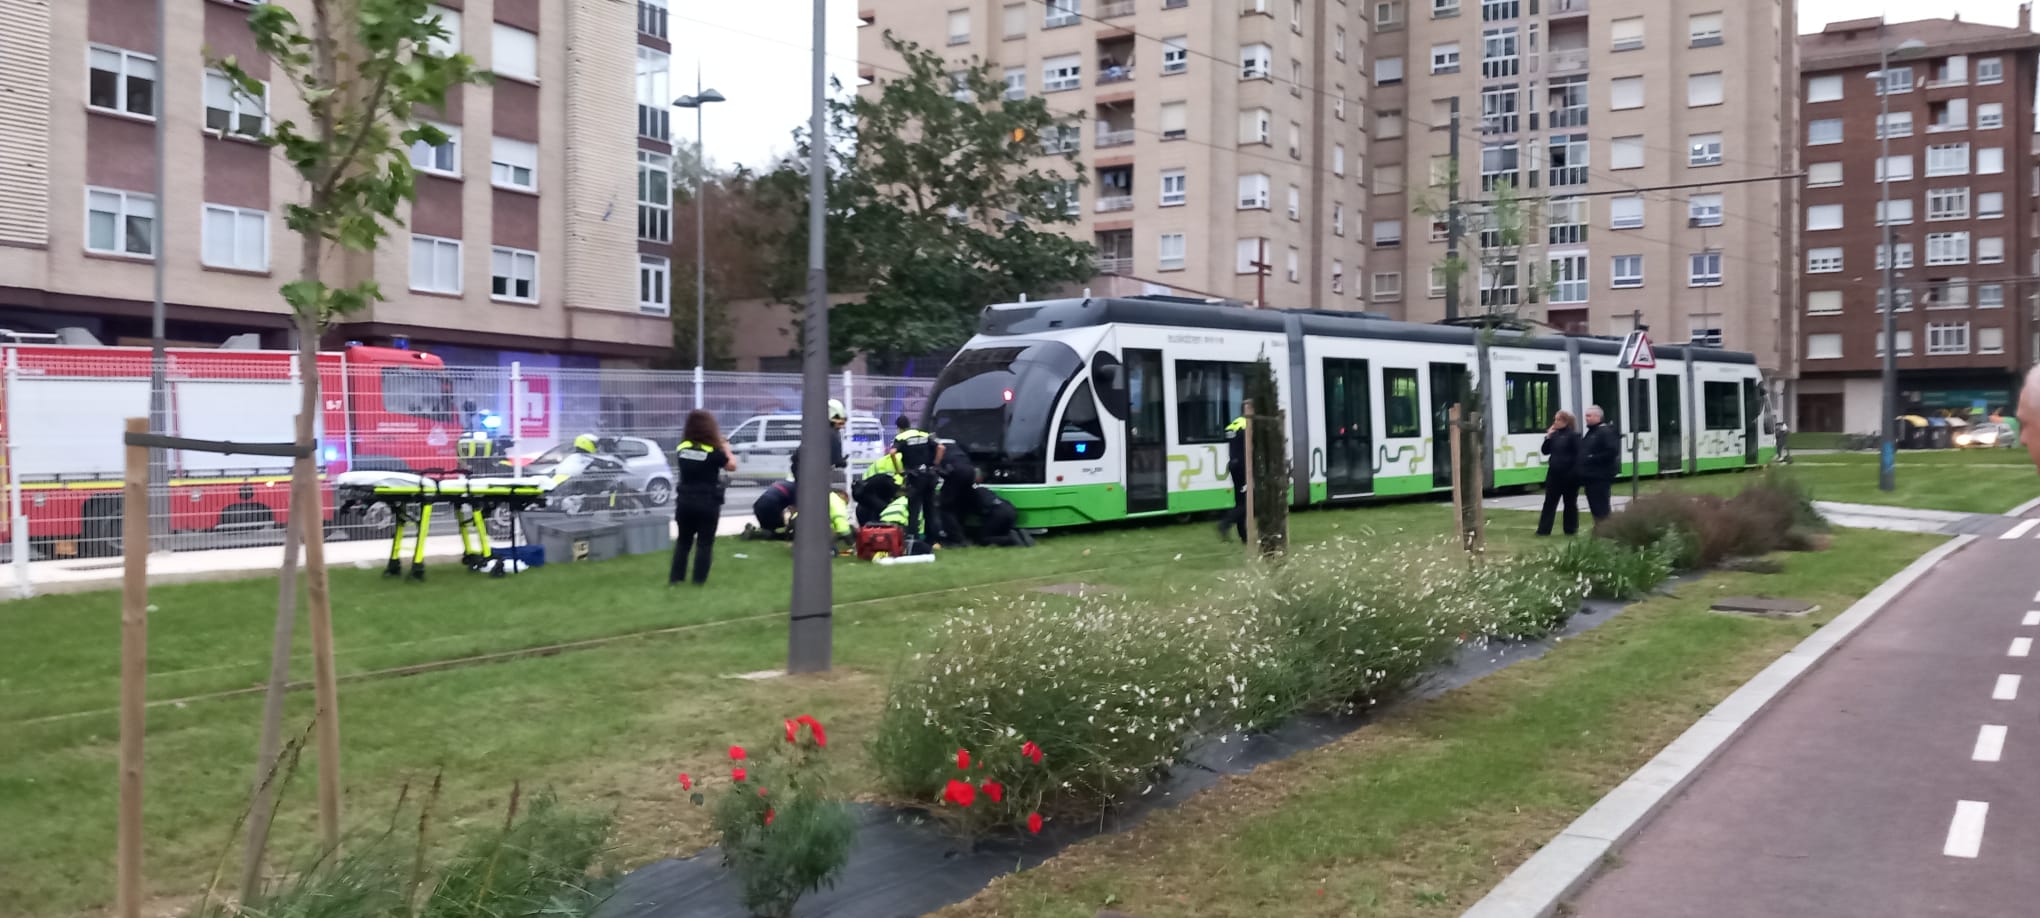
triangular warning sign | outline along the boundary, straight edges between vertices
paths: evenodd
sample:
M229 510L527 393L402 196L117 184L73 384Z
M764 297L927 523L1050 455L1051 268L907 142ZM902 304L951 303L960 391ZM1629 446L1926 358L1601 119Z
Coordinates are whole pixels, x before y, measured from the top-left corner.
M1653 369L1657 366L1647 333L1641 330L1630 332L1624 342L1618 366L1624 369Z

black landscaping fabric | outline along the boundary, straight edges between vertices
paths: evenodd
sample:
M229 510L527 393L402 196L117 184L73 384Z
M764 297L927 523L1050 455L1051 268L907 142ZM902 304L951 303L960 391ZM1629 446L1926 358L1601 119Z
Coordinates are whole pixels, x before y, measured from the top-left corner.
M1040 835L1001 835L967 849L924 810L858 804L854 808L860 824L856 844L836 886L803 898L794 911L795 918L910 918L971 898L995 878L1034 867L1077 841L1134 827L1150 812L1171 806L1217 783L1224 774L1244 774L1259 766L1328 744L1366 725L1371 715L1362 712L1346 716L1301 716L1268 733L1220 736L1190 749L1183 764L1123 806L1080 823L1067 818L1050 822ZM721 867L719 851L712 847L691 858L660 860L628 874L596 918L746 918L750 913L739 903L737 886ZM1431 673L1404 701L1432 698L1523 660L1538 658L1561 640L1583 633L1611 619L1626 604L1589 599L1558 633L1536 641L1462 646L1452 663Z

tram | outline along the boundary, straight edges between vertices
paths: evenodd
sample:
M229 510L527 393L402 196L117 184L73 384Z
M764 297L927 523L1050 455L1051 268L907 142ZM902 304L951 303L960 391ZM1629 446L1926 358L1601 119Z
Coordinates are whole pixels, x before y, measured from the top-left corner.
M1048 300L987 306L976 334L944 369L931 394L924 425L971 455L989 485L1017 508L1022 527L1050 528L1226 508L1231 505L1224 428L1240 412L1247 369L1263 354L1270 360L1286 414L1295 507L1450 491L1448 410L1480 385L1490 406L1489 488L1536 485L1545 478L1540 443L1554 411L1598 404L1623 434L1622 475L1629 475L1632 444L1642 475L1688 474L1769 464L1775 456L1763 380L1753 355L1694 346L1656 346L1657 366L1634 379L1618 368L1619 340L1498 330L1483 353L1474 328L1402 322L1352 312L1255 310L1174 296Z

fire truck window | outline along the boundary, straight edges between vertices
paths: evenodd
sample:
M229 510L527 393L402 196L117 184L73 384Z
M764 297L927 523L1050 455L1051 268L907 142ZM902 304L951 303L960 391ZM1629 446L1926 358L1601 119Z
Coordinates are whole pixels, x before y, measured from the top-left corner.
M454 420L453 399L437 374L412 369L391 368L382 370L383 409L392 413L424 417L449 423Z

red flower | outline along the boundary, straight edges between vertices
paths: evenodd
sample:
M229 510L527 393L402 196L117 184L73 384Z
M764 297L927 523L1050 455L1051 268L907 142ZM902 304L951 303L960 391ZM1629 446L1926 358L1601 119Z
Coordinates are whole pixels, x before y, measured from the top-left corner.
M762 798L767 796L767 789L761 785L757 790L757 795Z
M737 767L732 770L732 779L737 782L742 782L746 780L747 774L746 770L741 767Z
M732 745L729 749L728 755L731 760L738 761L746 759L747 755L744 749L740 746Z
M768 808L763 817L763 824L769 826L773 821L775 817L775 810Z
M988 798L994 802L1002 802L1003 798L1003 786L997 782L993 781L987 781L980 784L980 789Z
M1044 755L1043 751L1039 745L1030 740L1024 743L1022 749L1023 757L1035 764L1039 764L1042 762Z
M691 790L693 783L690 777L687 773L680 773L677 780L684 790Z
M1040 832L1043 825L1043 820L1040 814L1038 812L1029 814L1026 825L1029 831L1036 834Z
M789 719L784 721L786 738L786 741L790 743L796 742L797 734L797 730L795 722Z
M969 807L975 802L977 791L975 787L967 782L956 780L950 780L945 789L943 796L945 800L961 807Z
M796 723L808 727L812 734L818 747L826 747L826 736L823 726L813 717L806 715L801 715L795 719Z
M956 762L958 770L968 770L970 766L970 754L967 749L958 749L956 757Z

